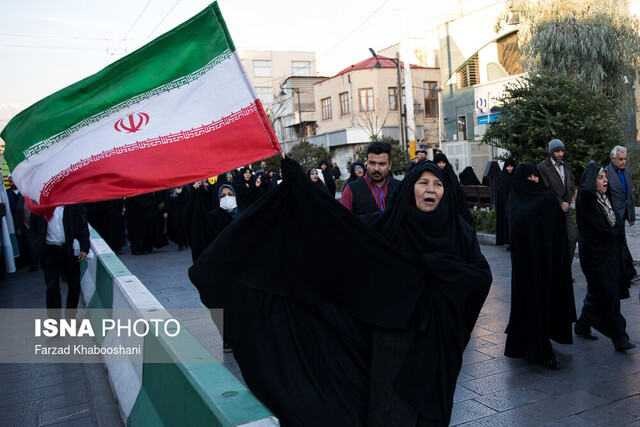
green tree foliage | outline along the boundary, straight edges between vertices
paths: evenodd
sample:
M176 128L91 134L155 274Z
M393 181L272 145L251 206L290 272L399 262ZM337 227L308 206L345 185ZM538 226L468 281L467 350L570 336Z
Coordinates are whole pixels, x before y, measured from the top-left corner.
M634 199L636 206L640 206L640 197L639 199L640 191L640 148L636 147L627 147L627 167L632 175L632 185L635 198Z
M327 150L322 147L304 140L291 148L287 154L291 158L300 163L302 167L306 170L310 168L317 168L321 160L326 160L330 167L332 167L331 155Z
M632 83L640 73L640 24L636 16L629 16L627 2L620 0L513 0L508 3L508 12L497 25L498 29L508 18L513 23L515 15L520 24L519 35L525 61L525 67L535 72L544 73L557 73L578 76L594 91L600 91L615 102L616 113L622 118L634 112L634 101Z
M560 74L550 75L529 74L528 77L506 87L500 118L490 125L483 138L484 142L506 149L517 162L539 162L548 156L548 144L551 139L558 138L562 140L566 148L566 156L573 164L575 176L579 179L589 160L593 159L600 164L607 164L610 150L623 141L623 132L620 120L613 112L613 104L602 92L595 92L579 78Z
M410 159L408 153L401 147L399 142L390 137L381 137L376 140L388 142L392 147L391 157L392 155L392 172L396 175L402 175L407 171L410 165ZM368 144L364 144L356 150L354 161L358 160L365 163ZM350 168L352 162L349 162L348 167Z

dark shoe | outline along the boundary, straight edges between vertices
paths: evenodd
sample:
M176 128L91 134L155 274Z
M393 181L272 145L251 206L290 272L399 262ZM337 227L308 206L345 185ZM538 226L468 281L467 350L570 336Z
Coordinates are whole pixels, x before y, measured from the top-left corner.
M229 343L225 342L223 346L223 352L226 353L231 353L233 350L230 345Z
M579 329L578 327L574 327L574 331L577 336L590 340L598 340L598 336L592 333L591 329L590 327L583 329Z
M548 368L552 370L557 370L561 369L561 365L559 359L554 356L544 362L544 365Z
M630 281L630 283L638 283L636 282L640 281L640 274L636 274Z
M636 346L635 344L629 341L627 341L615 346L615 350L619 352L621 352L629 350L635 348Z

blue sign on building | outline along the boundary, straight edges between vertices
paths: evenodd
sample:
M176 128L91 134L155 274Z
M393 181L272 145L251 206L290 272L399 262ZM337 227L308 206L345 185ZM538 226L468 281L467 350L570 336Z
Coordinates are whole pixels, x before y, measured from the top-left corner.
M477 121L478 125L486 125L486 124L494 122L501 115L498 113L489 115L482 116L478 116Z

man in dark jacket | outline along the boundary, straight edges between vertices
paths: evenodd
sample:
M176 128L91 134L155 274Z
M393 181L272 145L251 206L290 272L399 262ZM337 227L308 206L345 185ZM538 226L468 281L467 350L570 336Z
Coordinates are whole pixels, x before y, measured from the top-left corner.
M47 288L46 293L46 303L47 309L58 309L62 307L59 281L61 271L64 275L68 286L68 292L66 304L67 311L65 317L73 316L78 304L80 291L80 262L86 257L90 247L89 231L85 207L83 204L55 208L51 218L47 221L44 217L32 214L30 220L30 229L35 243L34 250L38 250ZM50 316L56 316L51 311ZM74 241L78 242L74 247Z
M400 181L389 176L391 168L391 144L381 141L375 141L370 144L367 150L367 172L364 176L353 181L348 184L343 191L341 201L342 204L357 215L365 215L385 210L387 201L390 199L393 193L400 183Z
M611 152L611 163L606 167L608 179L608 187L610 192L612 207L616 215L618 224L626 241L624 221L628 221L631 227L635 224L635 207L633 190L631 178L631 172L626 168L627 152L626 148L622 146L615 146ZM627 273L632 272L632 277L631 282L636 283L640 279L640 275L636 274L632 264L632 260L628 248L625 242L626 247L623 251L623 264L626 268Z
M577 240L577 234L575 224L569 208L576 191L575 183L570 163L564 159L565 149L563 142L558 139L554 139L549 142L549 156L537 166L545 184L553 189L557 197L561 207L565 214L567 222L567 231L569 243L570 264L574 257Z
M624 231L623 221L627 220L632 227L635 222L635 213L634 198L630 171L626 169L627 151L625 147L621 146L615 146L611 152L611 162L607 167L607 175L609 179L609 187L611 194L611 200L613 209L617 216L618 221Z

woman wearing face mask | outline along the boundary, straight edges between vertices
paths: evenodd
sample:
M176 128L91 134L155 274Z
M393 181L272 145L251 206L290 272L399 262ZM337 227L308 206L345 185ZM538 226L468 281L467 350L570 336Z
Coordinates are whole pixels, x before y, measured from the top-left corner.
M239 210L237 204L234 188L227 184L223 184L218 190L218 195L219 207L210 212L208 216L212 234L210 236L210 241L207 242L207 245L214 241L217 237L239 214Z
M511 311L508 325L506 329L507 336L505 350L505 356L541 363L553 370L560 369L560 361L555 355L550 339L566 345L572 343L571 324L576 320L574 296L570 271L566 219L553 191L543 183L538 170L532 163L523 163L514 168L512 190L507 203L507 215L511 245L512 276L511 281Z
M622 266L623 251L627 250L622 231L611 205L608 189L607 170L598 166L591 160L581 179L576 202L576 216L579 233L580 250L579 252L580 264L587 281L587 290L581 315L574 329L576 335L588 339L595 340L599 338L591 332L591 326L612 340L614 346L617 351L625 351L635 347L626 331L626 321L620 312L620 300L629 297L629 277L621 277L624 270Z
M238 217L239 213L237 205L237 201L233 187L227 184L223 184L218 190L218 196L219 206L208 214L208 218L210 234L210 239L207 243L207 246L214 242L224 229L234 221ZM225 338L223 346L223 351L227 353L232 351L232 348ZM223 313L224 318L223 322L227 322L227 316Z

